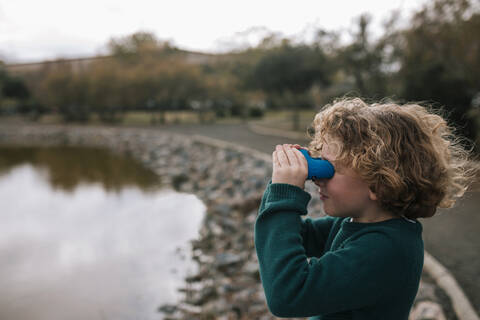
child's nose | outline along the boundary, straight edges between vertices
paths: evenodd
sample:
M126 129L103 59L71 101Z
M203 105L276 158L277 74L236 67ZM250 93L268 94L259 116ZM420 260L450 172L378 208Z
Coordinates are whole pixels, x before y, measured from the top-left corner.
M312 180L316 185L325 185L328 179L324 178L319 178L313 177Z

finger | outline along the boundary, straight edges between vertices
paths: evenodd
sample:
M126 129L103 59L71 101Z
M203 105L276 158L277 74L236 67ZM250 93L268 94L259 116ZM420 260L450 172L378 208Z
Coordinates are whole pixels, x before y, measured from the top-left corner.
M281 167L281 165L278 158L277 151L274 151L272 155L272 157L273 163L275 167Z
M299 149L303 149L303 147L297 144L296 145L295 143L294 148Z
M304 168L308 170L308 163L304 155L297 149L293 149L297 158L298 161L300 165Z
M291 165L294 166L300 166L300 163L296 155L295 156L294 148L287 146L289 145L284 145L285 152L288 158Z
M289 166L290 164L290 163L284 149L282 145L278 145L276 146L277 156L281 166Z
M297 144L288 144L288 146L290 146L292 148L298 148L296 149L301 148L303 148L299 145Z

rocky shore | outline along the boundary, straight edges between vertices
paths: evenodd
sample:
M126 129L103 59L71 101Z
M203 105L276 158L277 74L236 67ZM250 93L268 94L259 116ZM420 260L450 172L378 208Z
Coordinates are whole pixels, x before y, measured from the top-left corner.
M187 277L183 288L179 289L185 297L175 305L165 305L158 307L164 319L276 319L268 311L259 276L258 263L255 252L253 238L253 227L262 194L271 176L272 167L267 157L258 155L233 146L210 143L198 138L171 134L150 129L52 126L20 126L0 125L0 144L27 145L68 145L101 147L119 153L133 156L161 177L162 183L179 191L195 194L206 204L207 210L198 238L191 242L191 257L199 264L198 273ZM448 300L428 276L423 274L420 288L409 320L444 319L456 319ZM310 216L320 216L320 203L313 184L307 183L306 190L314 195L309 204Z

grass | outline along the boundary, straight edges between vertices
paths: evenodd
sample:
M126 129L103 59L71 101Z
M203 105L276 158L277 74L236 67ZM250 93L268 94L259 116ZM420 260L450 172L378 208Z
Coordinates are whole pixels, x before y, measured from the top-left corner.
M165 124L197 124L201 122L198 113L190 111L165 112ZM134 111L132 112L128 112L124 114L123 119L116 125L133 126L150 126L152 123L152 114L149 112ZM206 112L202 115L204 123L239 123L244 120L238 117L215 118L214 113L212 112ZM49 114L41 117L38 122L42 124L58 124L63 122L61 115L57 114ZM103 124L97 114L92 114L88 123L91 124ZM158 115L154 116L158 119ZM18 119L22 117L14 117Z
M292 118L292 111L278 110L280 111L267 111L262 118L252 118L230 117L216 118L213 112L204 112L202 116L203 123L213 123L228 124L241 123L247 121L252 122L267 127L289 131L293 131ZM200 119L199 114L193 111L170 111L165 113L165 124L197 124L202 123ZM151 112L134 111L125 113L122 120L115 125L124 126L150 126L152 123L152 116ZM316 112L312 110L304 110L300 112L300 128L298 131L303 133L311 123ZM64 122L60 114L48 114L41 117L37 122L41 124L59 124ZM29 120L21 116L2 117L2 121L13 122L24 122ZM88 123L99 125L103 124L97 114L92 114Z

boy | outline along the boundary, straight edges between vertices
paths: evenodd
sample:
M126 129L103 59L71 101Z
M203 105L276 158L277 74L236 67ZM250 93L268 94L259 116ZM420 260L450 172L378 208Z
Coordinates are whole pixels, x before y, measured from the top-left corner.
M333 164L335 171L333 178L315 180L326 216L315 220L299 217L306 214L311 195L303 190L308 173L307 162L296 145L278 145L272 155L273 163L272 179L263 196L255 226L255 244L260 266L260 274L270 312L279 317L311 317L315 319L372 319L407 320L416 295L423 267L423 253L422 226L417 219L434 216L437 207L450 207L465 192L469 178L467 152L459 146L443 118L418 105L374 104L370 105L357 98L336 101L317 114L313 122L315 133L308 149L313 157L321 157Z

